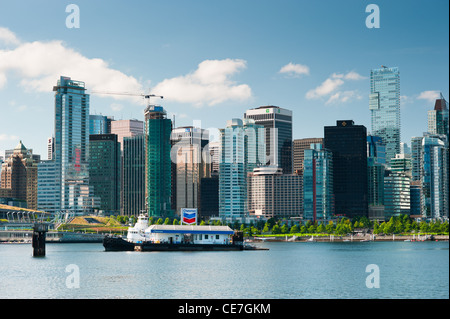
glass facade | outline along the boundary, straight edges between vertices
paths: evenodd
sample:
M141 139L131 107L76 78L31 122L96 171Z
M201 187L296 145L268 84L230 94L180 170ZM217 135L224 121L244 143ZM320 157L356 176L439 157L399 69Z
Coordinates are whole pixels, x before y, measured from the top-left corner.
M160 106L148 106L145 111L145 130L146 152L146 207L149 217L173 217L173 211L171 208L172 195L171 190L171 141L172 121L166 118L166 111Z
M264 127L260 125L256 125L254 120L248 119L234 119L227 122L227 127L224 129L220 129L221 141L221 155L219 169L219 218L234 220L232 219L244 217L247 212L247 174L253 171L254 168L265 164L266 160L265 154Z
M421 161L422 173L421 177L422 187L422 213L424 217L431 218L441 218L448 217L449 210L448 179L448 143L446 135L437 135L427 134L422 141L422 156Z
M359 125L354 125L353 120L342 120L337 122L337 126L326 126L324 129L324 147L333 153L333 187L335 203L335 214L342 215L351 218L355 216L368 216L368 193L367 154L367 131L365 126Z
M118 214L120 210L120 166L121 168L120 161L121 154L120 149L120 145L117 140L117 135L113 134L97 134L93 135L90 135L89 152L90 186L92 186L93 190L95 196L100 198L100 205L99 209L108 214Z
M395 155L400 153L400 146L401 138L400 131L401 127L400 122L400 75L399 70L396 66L391 68L382 66L380 69L371 69L370 83L369 108L371 112L371 120L372 134L381 137L386 147L386 163L389 164L391 159L395 157Z
M60 204L58 208L53 205L48 208L65 211L70 211L74 213L84 213L89 212L98 205L98 200L92 197L92 192L89 187L88 149L89 141L89 95L85 93L85 86L84 82L76 81L68 77L61 76L53 90L55 92L55 125L54 158L54 169L61 174L55 174L56 179L54 189L59 194L45 194L50 198L60 198L54 202ZM47 207L42 206L38 209L47 210ZM41 204L45 201L39 201ZM38 192L38 195L43 192Z
M145 210L145 144L144 134L128 137L124 137L123 142L123 158L122 199L121 210L122 214L129 216L137 216L141 211Z
M175 209L180 217L182 208L199 208L200 202L200 184L202 178L210 177L210 159L206 157L206 147L209 141L209 132L200 128L190 127L182 127L172 130L171 140L173 144L171 154L172 162L175 166L174 172L175 176L173 176L176 184L174 195L176 202Z
M323 149L321 144L312 144L310 149L304 149L303 172L303 218L306 220L310 220L314 221L319 220L328 220L334 213L333 173L333 157L332 152L326 149Z
M275 106L262 106L258 108L249 110L244 114L244 118L254 119L256 124L261 125L265 128L266 158L268 165L277 165L282 168L284 174L291 174L293 170L292 119L292 111Z

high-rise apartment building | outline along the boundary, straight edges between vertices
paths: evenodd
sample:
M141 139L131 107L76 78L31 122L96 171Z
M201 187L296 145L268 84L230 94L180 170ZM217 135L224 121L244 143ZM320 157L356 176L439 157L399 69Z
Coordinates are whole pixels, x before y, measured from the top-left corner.
M124 137L123 144L122 170L123 168L122 183L121 214L129 216L136 216L145 209L145 139L143 134L129 137Z
M203 129L190 126L174 128L171 135L172 146L171 157L172 161L175 165L175 175L173 179L176 184L176 189L173 195L176 199L176 212L180 217L182 208L200 208L200 189L201 179L210 177L210 163L209 154L206 154L209 140L209 132Z
M121 159L120 145L117 140L117 135L113 134L93 134L89 136L89 163L90 185L93 189L94 196L100 198L100 205L99 209L108 215L113 214L119 214L120 210L121 168L120 158Z
M276 166L262 166L254 168L253 172L248 174L247 189L247 193L248 209L250 214L264 217L265 218L288 218L301 216L302 204L301 200L302 184L301 176L294 174L282 174L282 169Z
M432 218L444 218L449 216L449 181L448 164L449 160L448 143L446 135L425 134L422 143L421 170L422 198L422 211L423 217Z
M411 171L411 160L409 156L405 156L405 154L397 154L395 158L391 159L391 167L386 173L384 180L384 187L385 219L389 219L394 216L397 216L401 214L410 214L410 193Z
M386 147L386 163L389 164L391 159L396 157L394 156L400 153L401 132L400 117L400 73L398 67L387 67L383 66L379 69L371 69L370 83L369 108L371 112L371 120L372 134L381 137Z
M309 149L310 149L311 144L323 144L323 138L305 138L303 139L295 139L293 142L293 168L294 172L300 172L303 170L304 150Z
M335 197L335 214L342 215L352 218L355 216L368 216L368 194L367 147L367 131L365 126L361 125L355 125L352 120L338 120L336 126L326 126L324 129L324 148L330 150L333 154L333 189Z
M253 119L257 125L262 125L265 129L266 157L267 164L276 165L283 169L283 174L291 174L293 169L292 122L292 111L276 106L262 106L258 108L247 110L243 118Z
M89 96L86 92L85 83L73 80L69 77L61 76L53 90L55 94L55 125L53 163L45 163L46 168L39 171L42 179L56 178L54 186L46 192L39 191L39 187L43 185L39 182L38 191L38 197L43 195L46 199L38 200L38 208L44 210L54 209L56 211L69 211L76 214L83 214L91 211L99 206L98 198L95 198L89 185L88 153L89 149ZM59 203L59 208L52 204L50 208L44 204L49 203L48 199L55 199L55 203ZM56 194L49 193L52 189L56 190ZM47 172L52 176L44 176Z
M1 166L1 179L0 188L5 189L10 189L10 196L15 199L23 201L27 203L27 208L32 209L37 209L37 164L33 159L31 155L21 141L20 141L12 153Z
M333 172L333 155L331 151L323 148L322 144L316 143L318 144L311 144L310 148L304 150L303 173L303 218L306 220L310 220L314 221L319 220L325 220L330 219L334 212Z
M146 172L146 208L150 217L173 217L173 211L171 208L172 192L171 183L171 141L172 121L167 118L167 114L162 106L157 106L151 105L146 108L144 113L145 117Z
M253 169L266 163L265 136L264 126L255 124L255 120L251 119L233 119L228 121L226 128L220 129L221 141L221 153L219 183L219 217L228 220L233 220L244 217L248 213L247 204L247 174L253 171Z

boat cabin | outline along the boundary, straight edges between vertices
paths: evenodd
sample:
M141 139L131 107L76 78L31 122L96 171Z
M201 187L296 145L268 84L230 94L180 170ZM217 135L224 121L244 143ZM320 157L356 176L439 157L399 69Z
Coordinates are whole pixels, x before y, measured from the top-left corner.
M175 243L179 244L183 243L204 244L230 244L232 236L234 232L229 226L200 226L178 225L152 225L145 230L145 236L148 241L155 243Z

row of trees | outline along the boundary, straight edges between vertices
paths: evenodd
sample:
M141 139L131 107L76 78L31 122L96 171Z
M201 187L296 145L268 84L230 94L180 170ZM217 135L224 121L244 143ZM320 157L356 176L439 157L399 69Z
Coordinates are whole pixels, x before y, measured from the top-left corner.
M406 215L401 215L390 218L390 220L380 223L371 221L366 217L356 217L351 220L345 217L342 217L333 221L329 221L325 223L308 221L300 224L285 220L277 220L273 218L264 223L260 221L255 223L247 224L242 224L236 221L232 223L223 223L219 220L210 223L206 221L201 221L199 225L225 225L229 226L233 229L242 231L247 236L252 236L264 234L320 234L345 235L353 232L356 230L362 230L376 234L383 234L420 233L449 234L449 222L436 221L428 222L424 221L418 222ZM149 225L157 224L164 225L178 225L181 223L177 219L161 218L156 219L149 217ZM136 217L120 216L115 216L116 220L123 224L134 224L136 221Z

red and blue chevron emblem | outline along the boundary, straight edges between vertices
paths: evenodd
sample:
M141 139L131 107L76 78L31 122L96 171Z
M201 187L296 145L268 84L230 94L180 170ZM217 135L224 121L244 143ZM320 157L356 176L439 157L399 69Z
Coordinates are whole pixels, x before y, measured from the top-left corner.
M182 219L183 223L187 224L191 224L196 223L197 213L195 210L183 210L183 212Z

